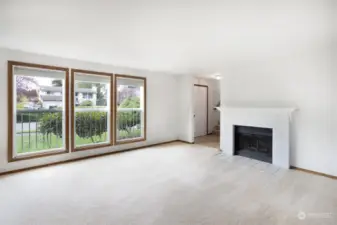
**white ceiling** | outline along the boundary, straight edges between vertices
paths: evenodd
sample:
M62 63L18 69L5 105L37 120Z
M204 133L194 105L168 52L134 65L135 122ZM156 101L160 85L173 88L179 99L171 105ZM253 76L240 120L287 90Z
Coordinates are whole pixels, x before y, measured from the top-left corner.
M332 12L331 7L333 0L222 0L128 0L57 0L53 1L43 0L0 0L0 46L58 56L144 69L163 71L180 74L193 74L198 75L220 73L226 73L229 69L254 62L262 62L271 57L284 57L305 50L313 43L323 43L327 40Z

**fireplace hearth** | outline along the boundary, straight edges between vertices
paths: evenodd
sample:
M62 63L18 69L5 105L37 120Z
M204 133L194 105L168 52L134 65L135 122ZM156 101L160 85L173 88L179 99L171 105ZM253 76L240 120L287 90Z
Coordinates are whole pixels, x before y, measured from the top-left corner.
M234 154L266 162L272 163L272 152L273 130L270 128L253 127L243 126L234 126Z

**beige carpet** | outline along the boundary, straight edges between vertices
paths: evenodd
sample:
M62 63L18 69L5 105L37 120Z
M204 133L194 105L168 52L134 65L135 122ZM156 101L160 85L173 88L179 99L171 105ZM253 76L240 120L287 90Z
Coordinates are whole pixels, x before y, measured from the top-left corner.
M91 159L0 177L0 225L125 225L149 225L153 224L164 225L182 224L187 225L201 224L218 225L226 224L265 225L283 224L287 225L300 224L337 225L337 181L331 179L292 170L283 170L268 164L237 156L233 157L218 154L217 150L199 145L175 143L142 150Z
M203 136L199 137L196 137L194 141L195 143L196 144L197 144L209 147L215 148L220 150L220 137L216 135L212 134L210 135Z

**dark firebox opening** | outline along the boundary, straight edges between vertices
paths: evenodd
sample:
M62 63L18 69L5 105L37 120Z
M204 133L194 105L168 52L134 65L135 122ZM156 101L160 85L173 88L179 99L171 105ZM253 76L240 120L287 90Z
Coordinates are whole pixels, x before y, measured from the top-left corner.
M243 126L234 126L234 154L266 162L272 163L272 139L273 133L272 129L268 128L253 127Z

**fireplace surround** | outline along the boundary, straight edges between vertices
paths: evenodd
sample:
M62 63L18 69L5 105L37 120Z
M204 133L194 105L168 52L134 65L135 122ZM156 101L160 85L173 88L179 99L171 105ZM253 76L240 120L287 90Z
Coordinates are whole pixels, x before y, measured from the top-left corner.
M263 128L267 128L272 129L272 144L271 164L284 168L290 168L290 124L292 120L292 114L297 108L283 108L277 107L273 108L269 107L245 107L223 106L220 108L221 114L221 130L220 147L223 153L224 154L235 155L235 131L234 127L239 126Z

